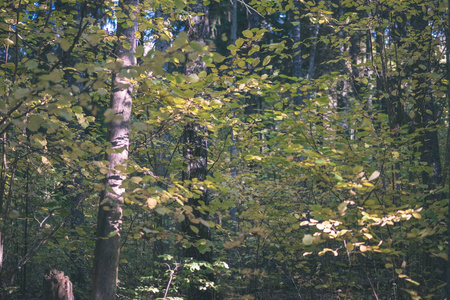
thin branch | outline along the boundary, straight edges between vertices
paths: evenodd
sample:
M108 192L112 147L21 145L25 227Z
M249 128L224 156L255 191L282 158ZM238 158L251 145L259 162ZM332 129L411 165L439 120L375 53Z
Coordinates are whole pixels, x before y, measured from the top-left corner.
M252 11L256 13L260 16L264 18L264 16L255 9L246 3L245 2L244 0L236 0L239 2L246 8L247 14L251 12L249 11ZM233 0L229 0L231 1Z
M366 268L364 268L365 273L371 287L376 300L379 300L379 298L374 287L372 282L369 276Z
M225 149L226 145L226 140L228 139L228 135L232 132L228 132L225 139L224 144L224 146L223 146L221 151L219 153L217 158L214 162L208 170L207 168L207 173L211 172L210 171L215 165L220 158Z
M68 220L78 208L80 204L84 201L88 194L83 194L78 201L75 206L67 216L62 220L50 231L48 235L34 246L33 249L21 258L11 276L10 283L13 286L14 279L17 274L28 261L35 256L38 252L56 233Z

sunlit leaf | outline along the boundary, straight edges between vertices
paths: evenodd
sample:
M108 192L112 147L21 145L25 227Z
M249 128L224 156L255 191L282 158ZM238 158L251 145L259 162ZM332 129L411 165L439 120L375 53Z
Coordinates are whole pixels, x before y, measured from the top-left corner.
M307 234L305 235L304 235L302 239L302 243L306 245L310 245L313 244L313 240L314 240L312 235L308 234Z
M158 201L154 198L150 197L148 199L147 197L146 203L147 207L151 209L154 209L157 205Z
M379 177L380 173L379 171L374 171L370 176L368 180L370 181L374 180Z

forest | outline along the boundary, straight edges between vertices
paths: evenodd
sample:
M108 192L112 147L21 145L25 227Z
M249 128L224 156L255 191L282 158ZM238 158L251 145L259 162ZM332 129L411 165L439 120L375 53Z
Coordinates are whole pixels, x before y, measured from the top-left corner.
M0 299L20 300L31 299L60 300L165 299L210 300L233 299L352 299L387 300L450 299L450 266L448 262L450 234L450 57L449 0L17 0L1 0L0 13Z

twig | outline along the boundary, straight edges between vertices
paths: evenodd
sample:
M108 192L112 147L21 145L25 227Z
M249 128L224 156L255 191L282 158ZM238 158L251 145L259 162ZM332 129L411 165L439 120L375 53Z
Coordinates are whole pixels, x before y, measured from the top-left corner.
M33 256L37 254L40 249L51 239L62 225L67 222L67 220L71 217L73 213L79 206L84 200L87 196L89 194L85 194L83 195L82 195L77 203L70 213L52 229L48 235L42 240L29 252L24 256L22 257L12 275L10 281L11 285L13 284L14 280L14 279L17 274L22 268Z
M248 14L251 11L255 12L260 16L264 18L264 16L255 9L246 3L245 2L244 0L238 0L238 2L240 2L246 9Z
M168 298L167 297L168 292L172 281L178 268L180 265L175 262L176 264L175 268L172 270L169 264L165 263L163 264L167 265L168 268L170 272L170 276L169 281L166 288L164 296L163 300L164 299Z

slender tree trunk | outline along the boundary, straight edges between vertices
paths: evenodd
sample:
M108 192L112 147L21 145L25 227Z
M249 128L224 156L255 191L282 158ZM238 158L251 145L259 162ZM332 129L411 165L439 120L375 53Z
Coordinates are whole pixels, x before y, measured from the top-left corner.
M183 155L185 159L185 165L186 169L183 173L183 180L191 180L196 179L200 182L205 181L207 173L207 140L206 135L207 131L206 126L192 122L186 125L183 135ZM204 220L208 219L208 215L201 210L201 205L209 205L208 193L204 189L199 196L188 199L189 206L193 208L192 213L186 213L186 217L182 227L183 231L187 234L191 243L195 244L195 242L202 239L209 240L211 237L209 228L202 224L197 222L200 218ZM208 34L207 21L207 10L202 1L198 0L195 4L190 5L191 17L187 27L188 38L190 42L194 41L200 44L204 44ZM196 282L192 281L189 287L187 300L209 300L213 299L213 292L211 288L201 289L201 285ZM212 254L210 251L202 252L193 245L191 247L184 250L184 257L200 261L212 262ZM202 71L206 71L206 67L200 58L186 61L185 75L197 74ZM212 274L209 274L207 280L213 280ZM197 228L199 232L194 232L193 227Z
M231 21L232 22L231 27L231 32L230 36L232 45L237 39L237 1L239 0L234 0L233 3L233 7Z
M97 230L97 238L95 250L93 286L91 300L111 300L115 298L118 275L120 248L120 241L122 218L122 209L124 189L120 187L126 176L123 170L128 158L130 122L132 103L133 86L123 75L126 69L136 64L134 54L136 47L137 13L138 0L120 0L119 5L126 18L118 20L117 36L119 40L115 49L118 65L123 64L113 75L111 106L114 118L110 122L108 126L108 139L111 144L111 152L108 156L109 166L105 187L99 207ZM129 24L128 20L132 20L132 25Z
M313 78L315 62L315 58L317 46L317 42L319 31L319 23L316 23L314 26L314 32L313 37L311 40L311 44L310 61L308 70L307 79L311 80Z
M237 4L238 0L234 0L233 3L232 17L231 22L232 22L231 27L231 44L235 43L237 39L237 10L238 6ZM232 164L234 159L237 156L236 139L234 135L233 128L231 128L231 140L232 144L230 148L230 158ZM232 166L231 170L231 174L233 178L237 178L237 170L235 166ZM234 222L236 218L236 208L232 208L230 212L233 220Z
M247 105L244 110L246 115L251 115L256 113L260 113L262 108L262 102L261 97L255 94L251 94L249 98L247 98ZM259 28L260 24L260 16L257 12L253 11L249 11L251 12L248 12L248 29L250 30L254 28ZM260 57L261 52L255 52L250 56L254 58ZM255 73L254 67L250 66L249 67L249 73Z
M293 77L296 77L299 81L302 76L302 62L301 39L301 26L300 11L298 3L297 6L297 10L291 12L291 22L298 22L293 25L292 32L292 36L294 44L293 52ZM299 94L301 93L300 89L297 89L298 94L294 98L294 105L303 105L303 96ZM295 14L298 13L298 15Z
M450 24L450 14L447 13L448 20L447 24L446 37L446 51L447 73L447 83L448 81L447 93L448 109L450 109ZM448 194L447 230L448 240L447 248L448 247L447 253L447 257L450 257L450 168L447 163L447 184L449 189ZM450 262L447 258L446 275L446 298L450 300ZM450 160L450 127L448 124L447 139L447 145L446 154L448 159L447 162ZM448 0L448 5L447 12L450 12L450 0ZM448 120L450 123L450 113L448 116Z

